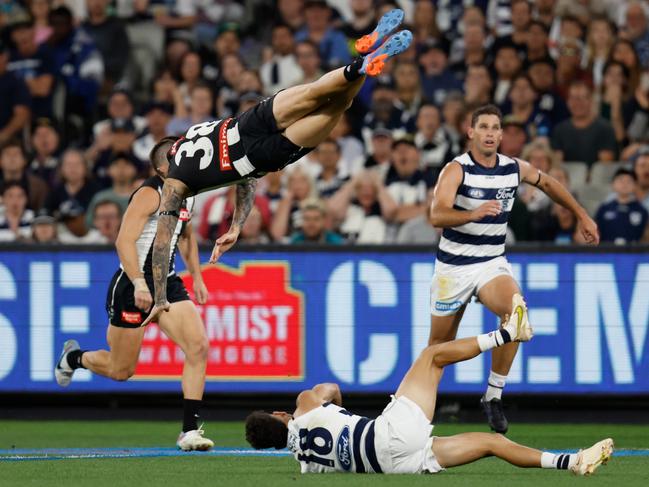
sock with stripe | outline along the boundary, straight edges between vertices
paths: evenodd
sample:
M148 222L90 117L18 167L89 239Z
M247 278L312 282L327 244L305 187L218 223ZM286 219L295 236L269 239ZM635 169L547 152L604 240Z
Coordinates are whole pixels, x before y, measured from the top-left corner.
M578 454L555 454L547 452L542 452L541 463L541 467L547 469L560 469L564 470L568 469L573 466L577 461Z
M345 67L343 72L344 76L347 81L352 82L358 79L363 76L359 71L363 64L363 57L359 57L355 59L349 64Z
M506 329L502 328L501 329L477 336L478 344L482 353L493 348L501 346L512 341L509 333Z
M506 383L507 376L500 375L490 370L488 381L488 386L486 392L484 396L485 401L489 401L493 399L501 399L503 389Z
M67 363L72 370L81 368L85 368L82 363L82 355L87 351L81 350L74 350L69 352L66 356Z

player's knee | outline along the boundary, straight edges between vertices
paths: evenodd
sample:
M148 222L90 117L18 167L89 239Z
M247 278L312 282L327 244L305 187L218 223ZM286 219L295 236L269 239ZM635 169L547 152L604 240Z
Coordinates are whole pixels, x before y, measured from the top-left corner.
M188 359L195 361L206 361L208 357L209 349L209 342L206 336L203 336L188 343L186 348L185 353Z
M432 365L438 365L436 361L438 355L440 350L441 344L437 344L433 345L429 345L421 352L421 357L427 361Z

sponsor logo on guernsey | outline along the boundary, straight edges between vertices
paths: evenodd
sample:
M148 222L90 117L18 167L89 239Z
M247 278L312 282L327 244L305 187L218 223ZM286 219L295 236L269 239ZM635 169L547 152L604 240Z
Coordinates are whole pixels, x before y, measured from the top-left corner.
M179 213L179 219L182 223L183 222L189 221L190 217L189 211L185 208L182 208Z
M485 196L485 192L483 190L475 188L471 188L468 193L470 197L477 199L481 199Z
M228 170L232 170L232 167L229 154L229 147L227 141L227 129L229 125L233 118L227 118L222 124L219 130L219 153L220 169L223 171Z
M499 189L496 195L496 200L510 199L514 198L515 194L515 189L511 188L502 188L500 189Z
M338 460L341 466L344 470L349 471L351 467L352 462L351 457L351 452L349 436L349 426L345 426L341 432L337 440L336 452Z
M121 316L121 320L127 323L134 324L138 324L142 322L142 316L140 312L132 312L122 311Z
M436 301L435 305L435 309L438 311L445 312L454 311L458 309L463 305L462 301L457 300L452 302Z
M181 136L171 147L168 154L172 157L176 155L177 152L180 145L186 140L184 136Z

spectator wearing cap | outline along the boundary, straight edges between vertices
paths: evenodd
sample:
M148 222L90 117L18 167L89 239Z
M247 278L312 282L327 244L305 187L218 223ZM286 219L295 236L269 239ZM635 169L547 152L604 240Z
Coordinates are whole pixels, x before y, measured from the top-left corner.
M110 134L107 140L107 147L98 153L93 162L89 156L87 151L87 159L92 162L92 172L95 180L101 188L107 188L112 184L108 172L108 168L115 155L125 153L132 154L132 148L137 136L136 130L132 119L127 119L117 118L112 120L111 119ZM142 162L149 162L148 159Z
M495 74L493 102L498 105L502 105L505 101L510 90L514 76L521 70L522 64L521 58L519 57L518 52L513 44L501 44L496 53L494 62Z
M430 100L438 106L442 104L450 91L462 91L462 84L449 67L448 63L449 47L448 41L442 38L438 39L433 39L424 44L418 59L422 72L422 87L425 97Z
M63 154L61 159L60 174L61 182L52 189L47 198L44 206L48 214L58 217L81 218L80 225L85 232L85 223L83 217L94 194L98 192L99 188L97 184L88 178L88 168L82 152L74 149L68 149Z
M610 123L594 115L592 91L588 84L581 82L575 82L569 87L568 102L571 118L560 123L553 129L552 138L552 145L562 161L580 161L591 165L597 161L614 161L617 153L617 147L614 130Z
M528 67L527 71L538 94L537 105L542 112L548 116L550 123L553 127L559 123L569 118L570 115L565 101L557 92L555 84L555 65L551 58L544 58L544 59L532 62Z
M421 156L421 167L424 172L428 187L435 184L442 166L453 158L455 154L452 151L452 142L450 137L442 125L440 110L434 105L430 103L425 103L420 108L417 116L416 123L417 131L414 138L415 146L419 149Z
M595 218L599 228L601 241L606 242L612 242L619 246L629 243L648 240L647 223L649 219L649 214L647 210L636 198L636 175L631 169L619 168L613 178L612 185L615 196L614 200L601 205L597 211Z
M524 122L511 115L509 115L503 118L502 128L503 132L502 141L499 148L499 152L513 158L520 157L523 149L528 140L526 127Z
M304 40L296 44L295 51L296 61L303 74L299 82L301 84L312 82L320 78L323 74L321 57L318 48L316 44L308 40Z
M31 140L33 149L29 166L29 171L33 174L43 179L50 187L54 186L57 176L57 171L59 163L60 137L59 132L50 119L45 118L37 119L32 132Z
M320 198L327 199L337 192L348 179L350 175L344 171L341 162L341 149L337 142L332 138L328 138L319 144L316 148L314 152L315 157L320 168L319 173L315 181L316 191Z
M378 127L371 132L370 144L368 146L368 153L363 162L362 167L377 172L380 176L382 181L391 165L392 153L393 135L392 131L386 128Z
M174 135L183 135L191 126L211 120L211 116L213 101L213 94L211 88L206 84L201 82L196 84L192 89L191 94L191 102L188 112L183 112L184 103L180 100L176 100L175 115L168 124L166 128L167 134Z
M0 242L20 240L27 240L30 236L31 224L34 218L34 212L27 208L28 199L26 190L19 181L8 181L2 187L2 207L3 211L0 211Z
M498 36L495 41L493 47L496 51L503 45L512 45L519 55L523 57L527 56L527 43L529 35L529 25L532 19L532 3L527 0L511 0L509 6L511 13L511 31L503 35L497 31ZM502 0L492 0L491 4L498 2L502 3Z
M641 202L645 208L649 211L649 146L645 146L640 151L634 162L633 168L636 176L636 194L637 200Z
M138 164L129 153L118 153L113 156L107 171L112 185L108 188L100 191L95 194L88 205L86 216L87 227L91 227L94 216L94 209L97 204L102 201L113 201L119 205L121 215L125 212L131 195L136 188L135 183L136 177L138 173Z
M323 201L319 199L312 198L302 202L300 206L302 217L302 224L301 229L295 232L290 238L290 242L294 244L332 244L337 245L345 243L343 237L332 231L326 228L328 217L327 207Z
M305 0L304 9L306 26L295 34L295 40L299 42L308 39L315 43L318 46L321 58L326 66L331 69L347 64L351 59L345 35L331 26L331 10L325 0Z
M27 206L37 212L43 205L48 193L48 187L44 180L39 177L32 174L27 170L27 160L21 144L16 140L12 140L0 148L0 186L12 181L19 182L26 189L28 201Z
M165 102L151 101L145 108L143 112L146 120L146 130L133 142L133 155L140 161L146 161L148 164L149 155L154 145L167 135L167 126L171 120L173 115L173 106Z
M55 73L63 80L65 87L65 108L66 120L71 121L69 114L75 114L85 118L92 115L96 107L98 95L104 76L104 67L102 57L91 37L82 29L75 26L71 11L66 7L57 7L50 12L50 23L53 29L49 41L53 54Z
M513 78L510 91L508 97L508 101L503 108L503 112L522 122L530 140L540 137L549 139L551 132L551 126L548 117L536 106L537 93L530 77L525 73L519 73Z
M96 243L105 243L114 244L117 239L119 233L123 212L121 205L117 201L110 199L103 199L96 202L94 208L88 210L92 215L92 228L96 229L105 241Z
M385 177L385 185L388 192L397 205L397 209L388 236L388 241L394 241L400 225L425 211L426 193L427 187L424 175L420 169L420 154L415 144L410 139L404 138L395 141L392 149L392 163Z
M304 74L298 64L294 53L295 45L293 34L288 26L280 24L273 27L271 40L272 56L269 60L262 64L259 71L264 87L264 94L268 96L272 95L282 89L298 84Z
M93 40L102 57L104 68L104 93L108 92L123 79L129 60L130 50L130 42L124 25L121 20L114 16L109 14L108 7L111 0L87 0L88 16L81 26Z
M627 4L625 15L625 23L623 31L627 38L632 41L639 58L640 62L644 69L649 69L649 8L646 3L638 1L632 1Z
M32 21L24 21L11 26L11 38L15 48L11 52L8 70L25 82L32 98L32 117L52 117L52 95L55 78L55 70L51 50L46 44L36 44L34 26Z
M27 124L31 114L31 97L25 83L8 70L9 56L9 51L4 41L0 37L0 92L2 95L0 98L0 145L4 143L20 133L20 132Z
M31 225L31 242L38 244L54 244L58 243L57 226L56 219L49 215L43 214L35 217Z
M380 244L386 242L387 226L386 222L393 221L398 206L387 190L379 173L375 171L366 170L358 174L344 185L338 192L327 201L329 211L341 234L350 242L361 244Z

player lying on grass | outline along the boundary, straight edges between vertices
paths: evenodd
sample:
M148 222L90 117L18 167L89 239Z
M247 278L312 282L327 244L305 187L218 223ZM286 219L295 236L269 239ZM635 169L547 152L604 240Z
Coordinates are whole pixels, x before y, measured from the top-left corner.
M62 354L55 367L55 376L58 384L65 387L71 382L75 369L86 368L99 375L119 381L128 380L135 371L145 330L142 323L152 304L153 281L151 255L158 217L161 189L169 167L167 161L157 161L161 164L153 167L159 175L148 178L132 195L122 221L116 245L121 265L113 277L107 292L106 308L109 316L107 335L109 350L83 351L75 339L66 341ZM165 269L166 297L170 303L169 312L159 317L158 324L167 336L183 350L185 356L182 379L184 411L183 427L176 444L182 450L208 450L214 443L204 436L198 425L199 413L203 395L209 344L202 321L181 280L175 273L174 256L177 246L193 279L193 286L196 300L203 305L207 298L207 291L201 275L197 243L190 223L194 197L182 201L180 217L169 240L173 248Z
M488 456L496 456L518 467L533 468L567 469L578 475L589 475L612 455L613 441L607 438L576 454L555 454L534 449L515 443L498 433L465 433L447 437L431 437L431 423L435 408L437 389L445 366L470 359L488 350L513 342L528 341L533 336L521 294L514 294L512 311L499 330L490 333L429 346L423 351L406 374L390 403L376 419L372 420L351 413L342 408L341 392L336 384L320 384L299 394L294 413L256 411L246 418L246 439L255 449L288 447L300 463L302 473L352 472L359 473L436 473L448 468L466 464Z
M170 237L177 221L181 201L188 196L222 186L236 185L236 202L230 230L216 241L210 262L214 262L235 243L253 204L257 178L269 172L277 171L301 158L328 137L363 85L366 75L375 76L380 74L388 58L397 55L408 48L412 40L412 33L406 30L390 35L400 25L404 15L401 9L393 9L381 18L373 35L358 40L356 48L365 57L360 57L347 66L331 71L312 83L295 86L279 92L240 115L232 118L207 122L193 126L181 137L166 137L152 149L151 160L168 160L170 164L169 176L165 181L153 254L153 274L155 285L155 305L145 323L156 318L160 313L169 309L166 293L165 267L170 249Z

